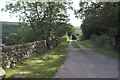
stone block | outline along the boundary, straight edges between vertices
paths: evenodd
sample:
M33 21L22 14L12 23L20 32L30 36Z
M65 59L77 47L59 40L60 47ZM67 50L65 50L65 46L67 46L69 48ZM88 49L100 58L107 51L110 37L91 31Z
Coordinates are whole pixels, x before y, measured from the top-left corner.
M0 69L0 80L4 77L5 77L6 73L2 68L1 66Z

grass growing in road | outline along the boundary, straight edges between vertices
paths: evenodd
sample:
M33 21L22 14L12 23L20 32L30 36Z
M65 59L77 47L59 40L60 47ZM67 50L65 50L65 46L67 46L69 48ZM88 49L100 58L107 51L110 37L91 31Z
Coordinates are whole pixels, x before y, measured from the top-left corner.
M73 47L79 51L79 52L83 52L83 48L82 50L79 45L74 41L72 41L72 43Z
M104 47L99 45L95 45L93 41L89 40L87 40L79 41L81 40L77 41L82 45L88 48L90 48L96 51L104 54L115 58L118 58L118 54L117 51L104 48Z
M78 44L74 41L72 41L72 44L74 48L80 48Z
M5 78L13 78L17 76L21 76L19 75L25 76L25 78L46 78L50 77L49 78L54 76L54 74L58 71L59 67L63 64L66 58L67 50L68 52L68 47L67 42L62 42L60 46L57 47L52 49L41 55L37 55L27 60L21 64L17 64L19 65L13 68L7 69L5 70L6 72L7 73ZM49 55L52 57L48 60L44 60L43 57L47 56Z

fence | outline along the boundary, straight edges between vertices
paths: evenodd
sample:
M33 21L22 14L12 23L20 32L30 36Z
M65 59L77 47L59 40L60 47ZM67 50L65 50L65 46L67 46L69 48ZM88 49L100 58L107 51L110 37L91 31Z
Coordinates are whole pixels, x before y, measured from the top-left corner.
M6 46L3 48L2 61L2 67L4 68L8 68L16 66L16 65L18 62L22 62L27 59L31 57L32 56L37 55L35 54L40 54L42 52L47 50L46 40L42 41L38 41L24 44L11 46ZM55 48L53 47L57 46L58 42L58 40L54 38L55 39L51 39L50 42L50 48Z

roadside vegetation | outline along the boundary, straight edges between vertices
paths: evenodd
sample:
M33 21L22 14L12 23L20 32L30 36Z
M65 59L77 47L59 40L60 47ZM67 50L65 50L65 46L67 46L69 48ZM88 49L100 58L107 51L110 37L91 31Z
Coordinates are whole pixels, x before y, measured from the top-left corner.
M94 50L104 54L107 55L117 58L118 58L118 49L120 53L120 34L119 30L120 28L118 26L119 22L118 21L118 16L116 15L120 14L118 11L118 10L120 7L119 5L118 7L118 3L112 2L114 3L108 2L80 2L79 5L79 9L76 9L75 11L76 17L81 19L83 20L81 25L80 27L82 31L82 33L81 37L79 41L80 44L90 48L94 49ZM99 37L103 36L104 38L104 42L102 44L106 43L112 46L110 47L112 48L105 49L107 48L104 48L101 44L99 45L92 40L92 36L95 35ZM96 40L99 41L101 40L102 43L102 40L101 39L97 40L98 39L96 36ZM108 45L107 47L109 47ZM83 41L80 41L81 40ZM113 49L115 50L112 50Z
M88 40L92 37L91 36L95 35L100 36L104 36L105 39L108 44L110 39L111 41L111 43L115 45L113 46L116 50L120 50L120 27L118 25L120 22L118 22L118 16L116 15L120 14L118 11L118 10L120 7L119 5L118 7L118 3L112 2L114 3L108 2L80 2L79 5L79 9L76 9L75 11L76 17L81 18L79 19L83 19L82 23L80 27L81 27L82 33L81 39L87 41L83 41L83 44L85 44L89 46L90 44L88 43L92 43L92 42ZM106 54L106 50L102 50L105 52ZM110 50L109 49L108 54L109 52L113 50ZM111 56L111 52L110 53Z
M60 67L64 62L66 58L66 56L68 49L68 44L67 44L68 42L64 40L59 46L48 51L41 54L39 54L29 59L21 64L17 64L19 65L13 68L7 69L5 70L6 72L7 73L5 78L13 78L22 76L24 78L49 78L54 76L57 71L58 71Z
M114 58L118 58L118 51L116 50L107 49L100 45L97 45L90 39L86 40L78 40L79 43L84 46L88 48L90 48L94 50L95 51L102 53L102 54L110 56Z
M69 14L65 12L70 8L72 3L70 2L63 3L49 2L36 2L30 1L32 2L26 1L26 2L19 0L17 1L12 1L8 3L6 3L5 8L2 9L2 11L4 11L8 12L12 15L16 15L15 14L19 15L19 20L20 20L15 27L16 28L15 31L11 31L8 33L3 35L6 35L3 38L3 44L8 45L13 45L22 44L26 43L31 42L42 40L47 40L45 41L49 42L50 38L56 38L56 39L63 36L68 32L72 33L74 28L74 26L69 23ZM48 42L48 48L50 44ZM8 27L10 25L9 23Z

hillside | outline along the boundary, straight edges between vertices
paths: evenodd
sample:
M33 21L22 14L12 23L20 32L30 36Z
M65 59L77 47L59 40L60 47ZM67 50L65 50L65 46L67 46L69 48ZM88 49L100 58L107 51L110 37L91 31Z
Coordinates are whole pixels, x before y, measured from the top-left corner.
M8 34L12 32L16 32L17 30L17 28L18 22L2 22L2 35L4 35Z

